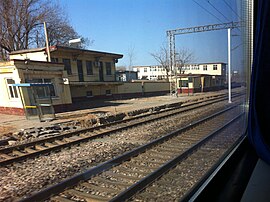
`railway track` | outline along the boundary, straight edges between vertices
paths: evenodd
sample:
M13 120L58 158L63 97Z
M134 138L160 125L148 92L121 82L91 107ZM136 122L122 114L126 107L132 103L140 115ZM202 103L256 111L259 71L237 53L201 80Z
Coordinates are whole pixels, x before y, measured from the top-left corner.
M202 119L182 128L122 155L99 165L83 173L73 177L22 200L23 201L37 201L44 200L49 198L53 201L114 201L121 201L129 198L134 194L145 187L148 183L153 181L161 176L188 156L212 139L229 125L244 115L239 113L239 106L234 106ZM52 195L56 195L51 198Z
M111 134L117 132L133 127L173 116L182 113L192 110L211 105L211 104L226 100L226 96L211 99L198 103L192 103L176 109L170 109L162 111L157 111L150 114L141 115L124 120L119 121L81 130L76 131L63 134L52 137L47 138L38 140L31 142L0 149L0 166L4 166L12 163L42 155L49 153L53 151L60 151L61 149L99 138L102 138ZM240 96L243 94L236 94L234 96Z

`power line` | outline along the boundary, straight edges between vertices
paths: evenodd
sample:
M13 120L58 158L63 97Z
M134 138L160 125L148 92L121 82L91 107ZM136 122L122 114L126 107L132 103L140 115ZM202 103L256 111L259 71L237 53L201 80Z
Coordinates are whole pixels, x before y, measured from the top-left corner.
M243 44L243 43L240 44L231 49L231 51L233 51Z
M232 11L240 20L242 20L241 17L236 13L238 12L235 12L233 8L224 0L223 1Z
M227 20L230 21L232 20L229 19L220 11L208 0L204 0L206 1L219 13ZM239 28L236 29L241 32Z
M209 4L219 13L227 20L228 20L229 23L230 19L229 19L221 12L213 5L210 1L206 0L208 3Z
M204 10L215 18L222 23L223 23L218 17L210 12L205 8L197 2L194 0L192 1L194 2L200 7Z

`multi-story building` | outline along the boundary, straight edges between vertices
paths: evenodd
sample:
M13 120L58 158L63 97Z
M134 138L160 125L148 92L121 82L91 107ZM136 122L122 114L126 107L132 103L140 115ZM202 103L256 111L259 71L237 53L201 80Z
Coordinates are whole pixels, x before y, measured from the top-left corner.
M156 65L154 66L137 66L132 68L134 69L132 70L137 71L138 75L138 79L145 80L165 80L166 78L166 70L160 66Z
M51 61L55 63L60 63L64 65L64 69L67 73L65 80L68 85L69 83L72 100L79 100L94 96L97 97L101 97L110 95L116 92L116 85L119 85L119 82L116 82L116 76L115 63L117 63L119 59L123 57L123 55L119 54L104 52L81 49L61 46L55 45L57 46L51 46L50 49ZM48 58L47 53L45 48L39 48L35 49L31 49L15 51L10 53L10 60L23 60L40 61L47 62Z
M212 90L219 89L223 88L226 78L226 64L221 62L217 62L213 63L188 64L187 64L182 67L176 67L172 76L170 78L171 72L166 72L166 70L160 66L139 66L132 68L138 72L138 78L146 80L162 80L167 79L174 83L175 88L178 93L190 93L207 91Z
M177 67L176 66L177 72L177 74L203 74L217 76L225 76L226 74L226 64L221 62L218 62L214 63L209 63L191 64L187 64L182 67L183 68ZM133 70L138 72L138 79L151 80L162 80L167 78L167 73L165 69L160 66L155 65L153 66L139 66L133 67ZM170 72L168 72L168 75L170 75Z
M116 79L117 81L128 82L133 80L137 80L138 78L137 72L135 71L119 70L117 71L116 72Z
M57 112L69 110L75 100L81 100L94 97L107 97L118 92L117 86L122 84L122 82L117 82L116 78L115 63L124 56L120 54L80 49L60 46L50 46L51 62L48 62L48 57L46 48L39 48L15 51L10 53L10 61L0 63L0 87L2 90L0 97L0 112L22 114L42 111L44 112L49 110L48 106L51 106ZM38 102L42 107L38 110Z

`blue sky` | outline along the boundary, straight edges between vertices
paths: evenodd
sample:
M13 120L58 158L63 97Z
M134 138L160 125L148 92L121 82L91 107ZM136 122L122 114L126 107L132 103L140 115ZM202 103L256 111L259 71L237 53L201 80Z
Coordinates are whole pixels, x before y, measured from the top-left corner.
M239 19L225 3L225 2L232 7L234 11L239 10L239 5L237 5L235 0L209 0L210 4L205 0L75 0L60 0L59 2L67 12L71 23L79 34L94 40L94 44L87 48L95 50L111 52L123 54L124 58L119 61L117 65L120 66L124 65L129 66L129 61L127 55L129 49L134 48L134 54L133 65L155 65L157 63L149 53L158 51L160 46L167 43L166 30L211 24L217 24L221 22L228 22L228 20L212 7L211 4L231 21L238 21ZM176 48L187 48L194 53L195 59L193 62L212 62L216 61L227 62L227 30L181 35L176 36ZM233 64L236 70L241 64L239 57L242 45L239 48L232 52ZM240 44L240 36L232 37L232 48ZM200 7L195 1L205 8L207 11ZM215 17L207 12L208 11L217 17Z

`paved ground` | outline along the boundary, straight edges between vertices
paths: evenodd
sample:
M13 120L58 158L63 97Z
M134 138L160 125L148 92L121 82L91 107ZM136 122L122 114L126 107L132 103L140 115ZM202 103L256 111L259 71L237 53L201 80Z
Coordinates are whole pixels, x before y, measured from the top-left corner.
M97 100L99 101L90 101L86 103L89 107L88 109L79 110L70 112L60 113L56 114L56 120L48 122L41 122L37 119L33 120L28 120L23 116L0 114L0 134L5 134L9 132L14 132L22 129L34 127L41 127L48 126L54 124L85 117L83 116L88 116L92 114L103 113L110 114L114 114L122 112L126 112L144 108L152 107L167 104L183 101L192 100L200 98L200 97L209 96L221 93L226 91L221 91L217 92L199 93L193 95L187 96L188 95L176 97L166 96L160 96L141 98L137 98L121 100L103 101Z

